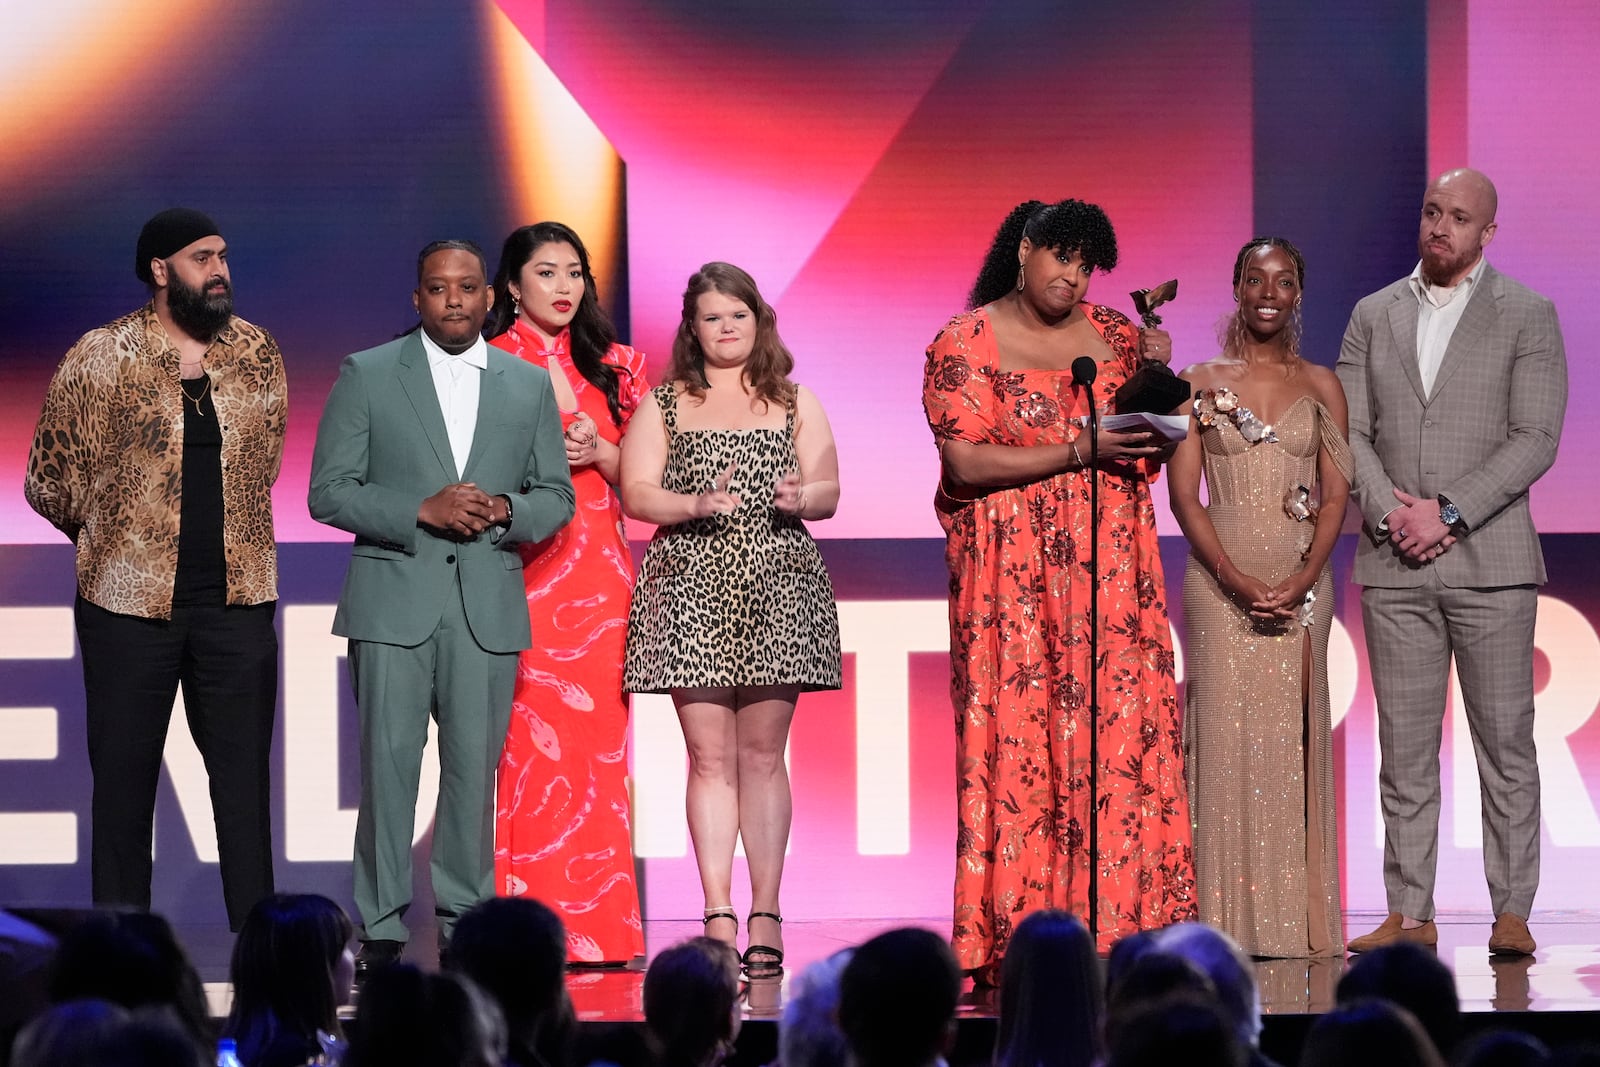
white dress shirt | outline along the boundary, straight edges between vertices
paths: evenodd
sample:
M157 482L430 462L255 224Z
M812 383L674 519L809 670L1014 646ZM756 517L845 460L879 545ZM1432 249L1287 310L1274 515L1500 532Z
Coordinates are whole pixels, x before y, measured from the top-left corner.
M448 353L430 338L424 328L418 330L428 356L430 370L445 423L458 478L464 476L464 469L471 452L477 419L482 371L487 368L487 344L480 336L468 350L458 354Z
M1480 255L1477 263L1466 277L1454 287L1445 287L1428 284L1422 278L1420 260L1409 280L1419 303L1417 334L1417 347L1420 375L1425 393L1430 396L1439 369L1455 329L1486 267L1486 259Z

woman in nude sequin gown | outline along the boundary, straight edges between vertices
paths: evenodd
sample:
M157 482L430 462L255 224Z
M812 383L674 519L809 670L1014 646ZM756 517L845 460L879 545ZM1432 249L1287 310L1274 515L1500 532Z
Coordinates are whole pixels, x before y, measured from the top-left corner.
M1282 238L1256 238L1240 249L1233 275L1238 310L1227 322L1221 356L1182 372L1194 387L1190 433L1169 465L1171 507L1192 547L1184 580L1187 692L1184 726L1200 915L1258 957L1303 958L1339 954L1343 950L1326 653L1334 606L1329 558L1338 536L1351 478L1344 395L1331 369L1307 362L1298 353L1299 311L1305 264L1298 250ZM1210 502L1200 503L1202 472Z

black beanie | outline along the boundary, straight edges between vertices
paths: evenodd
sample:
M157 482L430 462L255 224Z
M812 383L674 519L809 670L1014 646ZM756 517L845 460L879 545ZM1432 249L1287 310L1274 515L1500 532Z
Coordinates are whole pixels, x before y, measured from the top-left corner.
M208 216L196 210L185 208L170 208L152 217L141 230L136 249L135 274L147 285L154 284L149 265L152 259L166 259L190 244L207 236L220 235L220 230Z

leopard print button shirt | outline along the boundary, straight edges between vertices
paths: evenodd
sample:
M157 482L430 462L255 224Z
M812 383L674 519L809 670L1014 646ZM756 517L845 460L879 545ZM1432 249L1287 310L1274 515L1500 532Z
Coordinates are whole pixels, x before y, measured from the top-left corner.
M178 353L150 303L141 309L83 336L66 354L51 381L33 441L24 488L30 506L75 542L79 592L85 599L111 612L147 618L170 618L178 558L184 422ZM287 389L282 357L271 334L235 316L212 344L204 359L222 435L223 532L229 605L251 605L276 599L277 571L270 491L280 469L286 424Z

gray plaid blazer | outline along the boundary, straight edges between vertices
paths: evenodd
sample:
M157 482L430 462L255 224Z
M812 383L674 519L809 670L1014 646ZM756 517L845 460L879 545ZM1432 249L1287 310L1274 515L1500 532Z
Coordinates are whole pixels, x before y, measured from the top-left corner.
M1428 500L1442 494L1458 507L1469 530L1454 548L1431 564L1446 587L1497 587L1545 582L1544 561L1529 509L1528 489L1554 462L1567 400L1567 375L1563 339L1552 302L1487 265L1446 350L1430 397L1423 394L1416 344L1419 302L1405 278L1361 300L1351 314L1336 370L1349 402L1349 428L1356 473L1351 493L1365 520L1353 581L1364 586L1396 588L1420 586L1426 578L1426 568L1406 562L1374 533L1383 517L1399 504L1394 488Z

